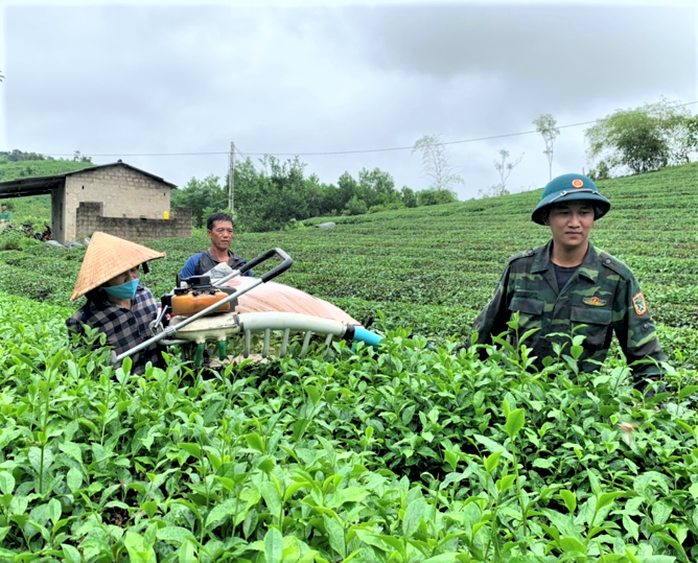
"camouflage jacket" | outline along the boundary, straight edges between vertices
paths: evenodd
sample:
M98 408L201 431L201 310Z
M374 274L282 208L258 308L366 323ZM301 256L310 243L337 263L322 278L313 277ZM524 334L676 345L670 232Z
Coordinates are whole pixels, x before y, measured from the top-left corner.
M635 277L627 266L607 253L596 249L591 244L582 263L562 290L558 289L554 266L550 259L552 240L546 245L514 255L510 260L498 284L494 296L476 320L473 329L478 335L477 344L492 343L492 337L508 331L509 342L518 347L517 336L531 329L540 329L526 339L525 344L532 349L540 369L542 357L555 356L553 343L566 343L565 353L569 353L570 339L552 333L584 334L583 353L579 360L581 369L588 372L595 371L606 358L614 330L629 365L644 358L651 358L659 362L666 362L656 332L655 326ZM662 371L653 361L631 366L636 385L645 378L655 379ZM520 326L516 332L508 328L507 323L518 310Z

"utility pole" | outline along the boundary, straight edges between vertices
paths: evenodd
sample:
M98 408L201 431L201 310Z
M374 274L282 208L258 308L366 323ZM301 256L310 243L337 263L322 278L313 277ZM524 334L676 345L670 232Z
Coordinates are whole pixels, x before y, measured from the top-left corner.
M234 169L235 147L234 142L231 142L230 155L229 181L228 185L229 189L229 206L231 213L234 218Z

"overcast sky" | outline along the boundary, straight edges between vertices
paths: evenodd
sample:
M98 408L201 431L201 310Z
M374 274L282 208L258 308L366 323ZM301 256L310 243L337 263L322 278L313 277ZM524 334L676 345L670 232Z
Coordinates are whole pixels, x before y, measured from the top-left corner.
M531 122L543 113L551 113L561 128L554 149L553 175L588 169L583 123L664 98L685 103L698 102L698 10L694 1L592 3L474 2L209 2L199 7L192 2L79 2L1 0L0 69L6 78L0 85L0 150L16 149L69 158L78 150L99 165L122 160L181 186L212 174L224 178L228 168L230 143L256 163L265 152L285 159L297 155L323 182L334 183L345 170L357 178L360 168L379 168L392 174L398 189L405 185L417 190L429 187L419 156L409 150L423 134L439 135L446 145L451 164L466 183L456 189L460 199L469 199L500 180L493 164L501 148L522 159L506 183L511 192L541 187L548 181L548 165L542 140ZM687 106L696 114L698 103Z

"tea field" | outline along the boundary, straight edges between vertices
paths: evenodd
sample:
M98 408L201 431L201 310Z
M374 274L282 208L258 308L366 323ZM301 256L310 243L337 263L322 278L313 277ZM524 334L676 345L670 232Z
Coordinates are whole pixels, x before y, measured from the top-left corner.
M272 562L634 562L655 563L692 562L698 559L698 418L696 414L698 330L698 166L690 165L599 183L614 207L593 229L592 242L629 264L641 284L672 367L665 392L647 400L631 387L623 357L616 351L597 374L576 374L562 355L540 373L531 368L526 350L501 349L482 362L469 342L471 323L490 296L510 254L547 242L548 230L529 221L541 191L447 205L313 221L336 221L334 229L302 228L274 233L235 235L234 250L250 258L272 247L282 247L296 262L279 280L331 301L386 338L379 349L336 343L327 354L320 346L309 355L198 373L172 348L166 370L152 369L141 376L110 367L108 352L69 347L62 322L78 305L68 301L85 249L55 247L27 239L0 237L0 542L0 561L139 562L237 561ZM158 296L169 292L186 257L208 246L204 232L187 239L164 240L148 245L168 253L142 281Z

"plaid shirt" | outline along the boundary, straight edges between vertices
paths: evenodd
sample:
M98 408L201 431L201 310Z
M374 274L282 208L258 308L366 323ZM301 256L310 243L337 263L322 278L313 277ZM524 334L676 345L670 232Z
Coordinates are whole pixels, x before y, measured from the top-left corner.
M152 333L148 324L157 317L157 302L149 289L139 285L132 301L132 309L125 309L108 300L95 302L89 301L65 321L70 332L83 333L82 325L86 324L106 334L107 338L107 344L113 348L115 353L119 355L151 337ZM159 346L155 343L137 353L132 356L132 373L140 374L144 373L146 365L149 360L154 365L159 365L160 361Z

